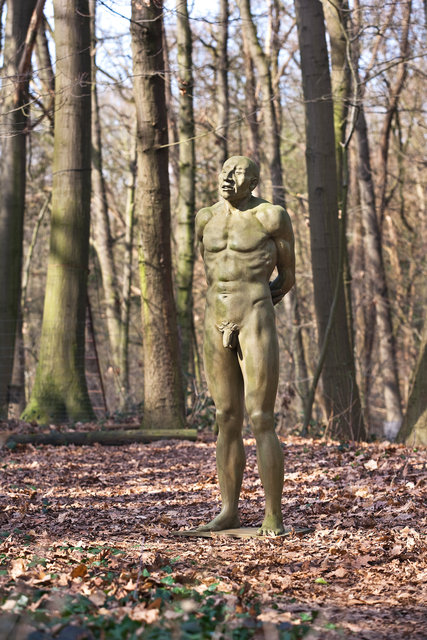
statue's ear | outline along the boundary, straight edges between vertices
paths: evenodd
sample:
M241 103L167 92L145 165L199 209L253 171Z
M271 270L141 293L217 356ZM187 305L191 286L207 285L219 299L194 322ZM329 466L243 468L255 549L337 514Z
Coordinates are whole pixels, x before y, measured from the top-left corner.
M258 183L258 178L254 176L251 180L250 183L250 188L252 192L256 187Z

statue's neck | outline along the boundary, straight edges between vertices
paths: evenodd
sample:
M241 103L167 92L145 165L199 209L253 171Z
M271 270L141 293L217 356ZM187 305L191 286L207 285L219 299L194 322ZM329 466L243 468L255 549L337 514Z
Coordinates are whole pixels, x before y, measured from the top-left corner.
M237 202L232 202L224 199L224 203L226 215L232 215L232 214L247 210L249 208L249 204L252 198L252 194L249 194L248 196Z

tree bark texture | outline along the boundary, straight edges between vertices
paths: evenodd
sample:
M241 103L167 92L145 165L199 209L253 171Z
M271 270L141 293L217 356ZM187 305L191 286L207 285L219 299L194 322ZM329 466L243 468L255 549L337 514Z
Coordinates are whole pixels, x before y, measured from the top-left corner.
M104 296L105 311L110 351L110 361L113 367L117 387L119 387L119 361L121 326L120 315L120 298L115 265L113 251L113 244L110 227L106 185L103 173L103 161L101 127L96 79L96 4L95 0L90 0L89 4L91 20L91 45L92 79L91 91L92 103L92 221L95 247L101 271Z
M295 0L301 60L302 79L306 116L306 157L309 198L310 228L314 293L319 340L323 351L328 328L329 340L326 350L322 374L323 389L322 394L326 413L331 418L333 436L357 439L363 438L365 434L358 389L355 376L354 356L349 339L342 273L342 248L339 241L339 232L337 180L333 112L323 10L320 0Z
M285 196L283 184L280 150L280 141L274 105L274 95L269 61L264 52L259 42L255 25L251 15L250 0L237 0L242 20L242 25L251 55L258 73L262 94L264 125L264 147L260 153L266 157L268 168L268 178L266 182L266 188L262 187L263 195L275 204L285 206Z
M165 102L164 64L162 42L162 4L153 0L140 1L132 0L132 21L131 26L135 97L137 120L137 157L138 167L136 197L136 206L140 236L140 270L142 302L144 363L144 428L178 428L184 425L184 396L171 268L169 179L168 174L168 135Z
M192 322L193 304L192 290L194 257L195 174L195 143L194 139L195 131L193 105L192 40L188 15L187 0L177 0L178 83L179 89L179 111L178 118L179 140L179 168L176 241L177 247L176 281L177 289L177 308L181 347L183 374L189 374L191 369Z
M11 0L7 5L4 54L3 77L1 92L1 128L2 148L0 174L0 322L0 416L7 416L8 396L13 364L15 339L20 300L24 211L25 207L26 167L26 148L28 113L26 105L28 99L29 67L22 69L26 38L32 15L36 5L36 0Z
M46 289L38 366L30 401L24 413L24 419L45 423L68 420L86 420L94 417L87 389L84 364L86 290L88 263L91 175L91 82L89 9L87 0L54 0L56 56L56 86L51 232Z

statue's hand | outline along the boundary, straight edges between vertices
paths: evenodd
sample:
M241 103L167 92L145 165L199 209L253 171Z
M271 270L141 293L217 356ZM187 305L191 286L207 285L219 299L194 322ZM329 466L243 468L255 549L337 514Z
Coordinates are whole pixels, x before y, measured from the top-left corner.
M278 288L274 281L269 283L272 298L273 304L274 305L278 304L283 298L285 294L282 290L283 289Z

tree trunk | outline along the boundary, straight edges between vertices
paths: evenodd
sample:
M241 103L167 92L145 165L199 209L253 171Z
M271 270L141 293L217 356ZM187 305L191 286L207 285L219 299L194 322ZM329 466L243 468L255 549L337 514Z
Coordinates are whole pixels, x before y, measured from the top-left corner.
M193 105L192 42L187 6L187 0L177 0L178 83L179 93L179 113L178 117L179 137L179 171L177 217L177 233L176 237L177 249L176 281L177 287L177 305L178 323L180 332L183 374L190 374L191 365L192 325L193 300L192 295L193 268L194 262L194 223L195 201L195 146L194 137L195 133Z
M427 446L427 320L424 326L423 338L420 347L419 354L414 373L412 385L405 416L397 438L398 442L405 442L409 446Z
M248 154L259 166L260 163L260 143L259 128L257 118L258 106L256 96L256 84L253 64L245 31L242 31L244 61L245 69L245 96L246 118L248 125L248 138L247 142Z
M217 86L218 108L218 129L220 144L220 155L219 164L222 166L228 157L228 132L229 110L228 70L229 66L228 57L228 29L229 13L228 4L229 0L220 0L219 33L217 49L218 59L218 81Z
M348 58L347 25L349 10L347 0L338 0L334 2L327 0L322 0L327 28L330 40L331 60L331 81L334 117L335 144L337 163L338 191L339 208L342 208L343 149L346 133L348 106L351 88Z
M1 93L2 112L1 116L2 146L0 174L0 330L0 417L7 417L8 396L12 373L16 332L20 298L24 210L25 206L26 171L26 149L28 108L29 62L23 69L23 63L28 52L25 44L31 18L36 5L36 0L19 1L8 1L6 21L2 88Z
M342 277L343 263L343 238L339 230L337 180L333 112L323 10L320 0L295 0L300 48L302 77L306 117L306 157L309 198L310 228L315 305L319 339L324 357L322 375L323 389L322 394L326 412L331 419L332 433L335 437L358 439L363 438L365 434L358 389L355 376L354 355L351 348Z
M302 413L305 413L307 406L307 400L309 396L309 379L301 325L301 317L299 308L298 291L295 285L284 299L285 308L291 322L291 350L295 372L295 387L299 400Z
M265 53L266 57L269 61L272 86L273 100L274 105L277 130L281 132L282 112L280 90L280 81L279 56L281 48L281 44L279 39L280 27L280 4L279 0L269 0L268 12L269 16L265 47Z
M140 236L140 270L144 339L144 428L181 428L184 424L184 397L171 269L169 180L168 173L168 135L165 104L165 86L163 72L164 65L162 43L162 3L151 0L142 3L136 0L132 0L132 21L131 26L135 97L137 120L137 140L138 167L136 197Z
M368 131L361 95L359 95L358 115L355 128L358 159L358 172L362 217L364 232L364 257L367 276L364 281L365 291L366 324L365 329L366 338L365 343L365 374L369 383L371 367L371 356L375 329L377 330L380 358L381 374L384 392L384 400L386 411L386 421L384 425L384 431L386 435L392 438L396 436L402 422L402 412L395 341L393 333L391 310L381 244L381 233L376 210L375 192L371 167Z
M2 53L3 39L3 11L6 1L7 0L0 0L0 54Z
M103 172L103 161L101 131L96 79L96 0L89 1L91 32L91 71L92 83L91 87L92 119L92 196L93 214L92 219L95 247L101 271L104 296L105 311L110 351L110 360L113 367L116 387L119 388L119 361L121 326L120 317L120 299L113 250L113 245L110 227L106 187Z
M136 164L136 134L132 139L132 145L131 156L129 164L129 176L127 188L127 199L125 219L126 224L125 233L125 248L123 260L122 289L121 326L120 347L119 374L121 387L120 398L120 408L124 410L128 409L130 400L129 367L129 330L131 298L132 266L135 208Z
M170 145L169 150L169 161L173 176L174 184L178 184L179 174L179 153L177 116L175 106L175 98L172 92L172 78L175 76L170 67L168 39L164 29L163 32L163 40L165 83L165 96L168 126L168 133Z
M258 40L256 29L250 12L250 0L238 0L242 21L242 25L251 55L258 73L262 93L264 121L264 151L267 161L269 172L266 187L262 189L264 196L275 204L285 206L285 198L282 174L280 150L280 142L274 105L274 96L269 62Z
M51 125L51 132L53 135L54 110L55 88L54 71L53 71L46 32L48 25L46 18L43 15L37 35L35 46L35 51L38 70L38 74L43 90L42 107L46 116L48 117Z
M338 207L341 215L342 232L344 241L343 250L344 254L343 277L349 337L351 347L354 351L353 318L351 296L351 276L347 243L347 217L345 213L347 209L348 177L348 149L353 132L352 128L354 123L348 121L349 115L353 121L353 111L349 111L349 105L352 101L351 97L352 87L349 60L349 43L348 32L349 10L347 0L338 0L334 2L327 0L322 0L330 42L331 60L331 79L334 119L335 145L337 168Z
M402 33L400 43L400 52L401 62L399 65L395 80L390 89L386 114L384 119L380 138L379 151L379 178L378 182L380 193L379 201L380 203L380 227L382 225L387 205L388 163L391 126L397 111L400 97L406 79L408 64L408 57L410 49L410 43L409 32L412 4L412 0L407 0L404 4L404 8L402 22Z
M24 344L23 327L22 308L20 308L18 317L16 333L14 359L11 380L9 387L8 408L8 419L18 419L23 411L26 403L25 390L25 355Z
M23 329L23 316L26 310L26 299L30 270L36 244L40 227L46 212L49 208L50 198L50 193L46 198L44 203L37 217L23 267L22 272L22 284L21 291L20 310L18 319L13 369L10 390L8 418L19 418L26 406L26 394L25 375L26 371L25 362L25 349Z
M87 0L54 0L56 56L56 112L55 116L51 232L49 257L39 359L30 401L23 415L24 419L45 423L68 420L86 420L94 417L87 390L84 367L86 292L89 241L91 157L90 36L89 9Z

